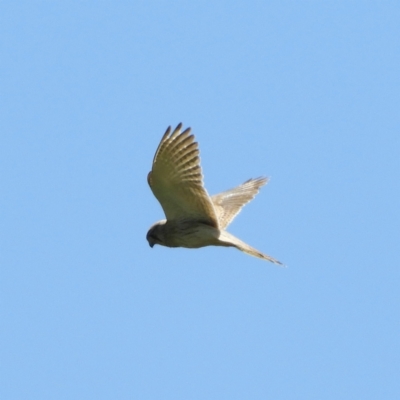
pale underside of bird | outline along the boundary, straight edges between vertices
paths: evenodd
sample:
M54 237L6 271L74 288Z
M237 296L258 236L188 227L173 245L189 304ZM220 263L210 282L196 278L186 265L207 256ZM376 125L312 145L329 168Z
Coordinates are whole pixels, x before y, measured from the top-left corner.
M151 248L156 244L172 247L198 248L211 245L216 246L234 247L250 255L282 265L281 262L255 249L229 233L225 230L242 208L246 204L255 197L261 187L268 182L267 178L250 179L239 186L213 196L209 195L204 187L198 145L189 128L181 132L182 124L179 124L171 135L171 126L167 129L161 140L154 157L152 168L148 175L148 182L153 193L162 206L166 219L157 222L148 230L147 239Z

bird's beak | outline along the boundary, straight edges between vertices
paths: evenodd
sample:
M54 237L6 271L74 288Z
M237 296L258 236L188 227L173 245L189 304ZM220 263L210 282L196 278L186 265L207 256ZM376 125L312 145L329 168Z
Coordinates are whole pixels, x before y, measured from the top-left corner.
M152 249L154 247L154 243L150 243L149 241L149 245Z

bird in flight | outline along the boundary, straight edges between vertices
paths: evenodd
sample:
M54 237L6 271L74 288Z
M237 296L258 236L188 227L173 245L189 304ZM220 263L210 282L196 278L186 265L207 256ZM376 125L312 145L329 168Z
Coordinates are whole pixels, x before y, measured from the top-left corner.
M166 219L157 222L150 227L146 237L150 246L159 245L170 247L198 248L211 245L216 246L234 247L250 255L281 265L281 262L255 249L229 233L225 230L239 212L243 206L255 197L261 187L268 182L267 178L251 179L234 188L213 196L209 195L204 187L198 145L189 127L181 133L182 124L180 123L171 134L171 126L167 129L161 140L154 157L152 168L147 178L150 187L153 193L162 206Z

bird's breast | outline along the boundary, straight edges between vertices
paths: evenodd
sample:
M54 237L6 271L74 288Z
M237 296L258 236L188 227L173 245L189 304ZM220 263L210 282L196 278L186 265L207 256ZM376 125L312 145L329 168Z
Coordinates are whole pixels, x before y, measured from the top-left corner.
M167 222L164 227L164 242L166 246L171 247L200 248L201 247L218 244L219 230L206 224L192 221L178 221L171 223Z

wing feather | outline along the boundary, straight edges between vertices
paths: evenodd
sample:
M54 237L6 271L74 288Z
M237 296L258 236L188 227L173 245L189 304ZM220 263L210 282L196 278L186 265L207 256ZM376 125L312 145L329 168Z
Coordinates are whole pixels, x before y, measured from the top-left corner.
M168 220L191 219L204 222L218 228L218 219L211 199L204 187L203 178L200 162L198 145L189 128L180 133L182 124L179 124L171 135L171 127L168 128L162 138L154 157L152 169L148 175L148 182L152 191L160 203Z
M250 179L237 187L213 196L211 198L216 211L219 223L220 229L225 229L232 221L241 210L244 205L254 198L262 186L268 182L268 178L262 178Z

